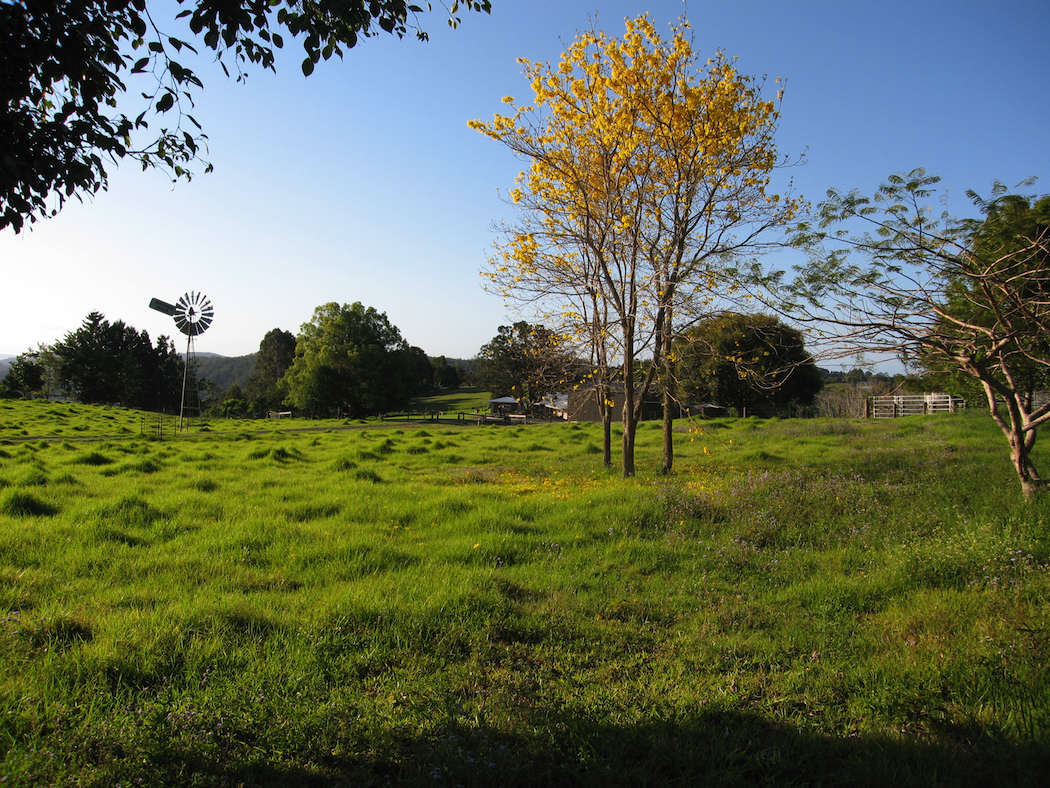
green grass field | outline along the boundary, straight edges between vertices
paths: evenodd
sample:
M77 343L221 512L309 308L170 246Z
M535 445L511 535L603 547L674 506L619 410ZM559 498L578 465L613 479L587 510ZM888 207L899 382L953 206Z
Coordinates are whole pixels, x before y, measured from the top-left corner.
M471 423L220 422L159 440L135 411L45 402L0 401L0 784L34 786L693 785L1044 786L1050 764L1050 501L1024 505L999 430L981 413L880 422L731 419L681 424L674 477L658 477L661 430L647 423L639 431L639 477L627 481L603 467L597 425L478 426Z

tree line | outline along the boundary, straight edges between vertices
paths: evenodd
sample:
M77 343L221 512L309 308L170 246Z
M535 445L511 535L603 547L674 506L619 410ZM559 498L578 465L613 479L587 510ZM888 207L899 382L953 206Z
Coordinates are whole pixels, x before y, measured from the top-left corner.
M421 349L409 345L383 313L357 303L346 305L331 303L316 308L313 318L302 326L298 335L276 328L265 334L243 391L237 384L220 393L205 380L200 381L213 414L264 417L268 411L292 408L309 415L371 415L404 407L412 396L439 387L459 386L463 377L458 367L448 364L443 357L431 360ZM0 386L0 394L11 396L67 397L86 403L114 404L139 409L173 412L180 407L185 361L169 338L162 335L154 345L145 331L140 332L119 320L111 323L100 312L91 312L80 327L53 344L43 344L14 358ZM196 380L196 370L188 370L191 380Z
M313 416L359 417L403 409L413 396L431 391L434 387L455 387L461 383L461 372L442 357L431 359L419 348L408 344L385 314L356 302L349 304L330 303L315 308L312 319L303 324L297 336L276 327L264 336L255 359L254 371L243 389L233 385L225 392L220 408L223 415L243 415L262 416L269 412L290 409Z
M726 313L706 317L675 338L671 347L676 359L676 374L671 392L679 414L700 403L716 403L737 414L752 411L779 411L793 405L803 408L812 405L823 384L823 376L805 347L803 335L771 315ZM581 345L545 326L520 322L499 328L498 334L478 351L478 367L471 379L497 397L513 396L525 411L552 394L582 389L597 394L596 373L588 359L580 354ZM655 363L652 358L637 359L634 378L644 378ZM618 383L629 377L621 367L605 370L611 382Z
M230 417L265 417L269 412L291 409L306 415L360 417L404 408L413 396L469 383L489 391L494 397L513 396L527 412L548 395L591 385L590 364L578 354L579 347L547 327L522 321L498 328L496 336L480 347L468 370L409 345L384 313L358 303L340 305L333 302L318 307L297 335L276 327L263 336L244 387L235 382L221 391L205 377L200 377L207 413ZM79 328L52 345L42 345L15 358L2 384L9 396L65 396L86 403L102 403L158 411L174 411L180 404L184 360L167 336L152 343L147 333L92 311ZM777 408L790 402L809 406L822 383L811 358L806 354L801 335L769 316L723 315L700 323L676 342L681 374L676 395L682 402L719 402L740 412L762 406Z

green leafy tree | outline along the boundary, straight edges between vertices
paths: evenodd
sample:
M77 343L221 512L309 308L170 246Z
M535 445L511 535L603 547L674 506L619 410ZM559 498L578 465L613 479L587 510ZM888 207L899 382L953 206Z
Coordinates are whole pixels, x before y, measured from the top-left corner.
M410 347L414 368L414 388L416 393L426 393L433 390L435 377L433 364L425 352L420 348L414 346Z
M41 396L49 399L59 385L59 360L51 346L41 343L35 351L28 351L18 356L11 362L9 370L3 382L9 390L17 392L23 396Z
M1011 194L998 182L989 200L969 192L981 216L974 219L958 219L947 214L935 215L928 204L939 180L919 168L906 175L894 175L872 197L830 190L828 199L820 205L819 224L802 224L796 240L810 251L810 261L789 278L785 272L757 273L773 294L772 301L806 321L820 337L824 355L846 357L861 352L898 355L906 361L963 374L979 382L990 413L1009 444L1011 460L1027 499L1046 486L1030 457L1039 427L1050 420L1050 404L1038 405L1031 393L1050 368L1050 198Z
M161 410L177 407L180 399L183 370L183 362L171 341L162 335L153 346L147 331L138 332L121 321L110 323L100 312L91 312L78 329L54 346L54 352L60 363L60 383L67 392L83 403L115 403L134 408Z
M473 373L476 385L486 389L495 397L511 396L518 400L524 410L528 411L536 401L564 386L571 377L576 366L574 356L566 347L561 337L553 331L541 325L532 325L524 321L520 321L511 326L499 326L497 335L481 348L476 358L477 364Z
M462 373L458 367L449 364L444 356L440 356L432 360L434 375L434 383L439 388L455 388L460 386L462 382Z
M428 37L415 21L423 8L403 0L177 0L177 5L148 0L78 0L74 2L46 2L42 0L6 0L0 3L0 107L0 140L4 141L0 170L0 227L22 228L24 223L55 212L67 197L89 195L108 187L107 167L129 157L144 168L161 167L175 179L189 178L207 139L192 114L194 91L204 88L200 79L186 64L201 48L213 51L228 76L232 67L242 81L247 66L275 70L275 49L283 48L285 36L303 41L302 73L309 75L316 64L355 46L361 38L384 32L402 37L412 28L420 40ZM455 27L458 8L489 11L490 0L453 1L448 21ZM155 118L161 128L148 129Z
M268 332L261 341L255 358L254 371L246 384L244 398L250 402L252 412L257 416L265 415L268 411L280 409L286 395L286 391L281 381L285 373L291 366L295 358L296 340L295 335L285 330L274 328Z
M780 409L790 405L811 406L824 383L811 356L806 352L801 332L786 325L773 316L757 314L728 314L706 318L676 340L674 348L680 398L695 401L708 401L734 408L740 414L757 409Z
M332 302L316 308L312 320L302 325L296 343L295 359L283 379L288 391L288 400L297 408L313 413L344 413L350 416L361 416L402 408L412 395L417 378L414 354L396 327L389 322L386 315L362 304L342 305Z
M1029 239L1045 237L1050 226L1050 195L1035 200L1021 195L1008 194L1000 185L992 200L984 200L970 192L985 215L984 221L968 223L973 232L973 254L992 266L1023 248ZM954 276L948 288L946 308L952 317L941 319L941 325L949 331L955 321L984 326L995 325L1002 310L1014 308L1037 308L1050 302L1050 290L1042 276L1031 277L1025 273L1024 281L1020 282L1016 293L1000 293L996 296L978 290L980 284L965 276ZM1050 359L1050 335L1028 337L1028 358L1016 355L1011 366L1013 385L1030 395L1037 391L1050 389L1050 366L1041 359ZM933 354L922 354L930 377L943 381L944 385L971 397L982 394L979 381ZM1050 264L1044 248L1035 250L1024 266L1038 270Z
M13 360L3 382L7 388L22 396L28 397L40 390L43 385L43 374L34 353L22 353Z
M221 401L218 405L218 413L225 418L242 418L248 415L249 404L243 392L238 384L234 383L224 393Z

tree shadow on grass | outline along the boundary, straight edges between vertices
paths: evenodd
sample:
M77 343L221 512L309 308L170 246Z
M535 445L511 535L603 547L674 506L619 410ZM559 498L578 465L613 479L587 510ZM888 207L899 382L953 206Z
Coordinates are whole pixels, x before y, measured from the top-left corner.
M1019 747L988 731L955 731L952 744L876 735L826 736L775 723L754 714L718 711L683 719L620 725L583 718L564 717L532 734L507 733L455 720L424 736L406 735L405 731L366 732L359 729L357 738L341 742L328 754L308 753L206 763L196 758L166 764L184 778L191 773L197 785L294 786L396 785L419 786L710 786L923 786L1001 786L1043 788L1050 773L1050 752L1037 746ZM266 742L254 742L256 753L267 752Z

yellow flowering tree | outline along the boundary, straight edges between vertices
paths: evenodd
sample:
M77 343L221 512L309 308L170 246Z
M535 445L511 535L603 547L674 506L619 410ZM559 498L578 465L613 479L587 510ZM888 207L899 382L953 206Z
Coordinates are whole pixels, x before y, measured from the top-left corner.
M671 421L674 416L672 339L678 329L733 286L723 274L727 261L762 244L769 230L793 217L798 202L770 191L770 174L778 163L773 137L778 121L777 103L762 98L762 81L741 75L720 52L705 62L693 50L685 21L672 27L670 40L662 40L647 15L627 21L624 38L611 38L596 30L578 35L557 65L520 60L536 98L527 105L505 98L514 111L470 126L507 146L530 164L509 194L520 210L517 222L504 227L487 272L493 288L509 299L540 306L546 322L558 317L564 332L576 334L590 346L599 381L608 386L615 372L626 393L623 411L623 475L633 476L635 434L645 398L655 382L664 390L665 472L672 467ZM652 364L638 363L651 354Z

